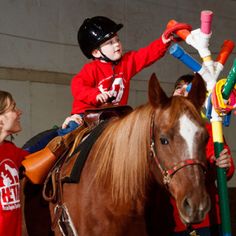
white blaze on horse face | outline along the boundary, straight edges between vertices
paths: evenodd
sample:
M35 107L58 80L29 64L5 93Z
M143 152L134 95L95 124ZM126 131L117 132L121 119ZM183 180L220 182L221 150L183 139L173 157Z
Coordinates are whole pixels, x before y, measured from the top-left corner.
M190 157L193 156L193 150L194 138L198 128L186 115L182 115L180 119L180 131L179 131L181 135L184 139L186 141L188 150L185 150L186 153L189 153Z

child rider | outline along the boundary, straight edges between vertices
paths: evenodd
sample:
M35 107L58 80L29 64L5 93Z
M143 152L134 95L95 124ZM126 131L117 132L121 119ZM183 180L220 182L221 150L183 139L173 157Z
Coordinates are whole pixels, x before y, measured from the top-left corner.
M66 118L62 126L64 130L70 121L75 121L80 124L84 121L81 120L86 109L96 108L105 103L110 102L115 105L126 105L128 98L131 78L133 77L143 69L149 66L159 59L164 56L170 44L171 39L173 38L171 34L167 34L163 33L161 37L155 40L147 46L136 51L130 51L123 54L123 49L122 44L117 33L124 26L121 24L117 24L112 20L103 16L96 16L91 18L85 19L78 32L78 43L83 53L88 59L92 59L92 61L85 64L79 73L73 77L71 84L71 89L73 97L73 103L71 112L72 116Z

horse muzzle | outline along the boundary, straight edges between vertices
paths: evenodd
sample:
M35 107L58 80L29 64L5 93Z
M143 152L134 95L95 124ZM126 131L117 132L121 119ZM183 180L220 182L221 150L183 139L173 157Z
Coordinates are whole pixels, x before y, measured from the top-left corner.
M177 204L182 221L186 224L194 224L199 223L204 220L204 219L206 215L210 209L211 204L209 195L204 190L202 193L192 194L191 193L183 198L179 205L177 202Z

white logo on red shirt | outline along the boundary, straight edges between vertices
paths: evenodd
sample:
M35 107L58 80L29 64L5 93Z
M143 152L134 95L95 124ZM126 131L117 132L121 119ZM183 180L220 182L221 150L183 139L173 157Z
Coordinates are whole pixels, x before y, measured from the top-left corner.
M18 173L17 168L13 162L10 159L6 159L0 163L0 202L3 210L11 210L15 209L20 208L20 188L19 177Z
M123 78L119 77L120 78L115 78L111 86L109 88L109 84L110 80L107 79L103 80L100 82L98 87L99 89L102 93L110 91L111 93L115 98L112 102L112 103L116 104L120 102L122 98L124 91L125 85L124 87Z

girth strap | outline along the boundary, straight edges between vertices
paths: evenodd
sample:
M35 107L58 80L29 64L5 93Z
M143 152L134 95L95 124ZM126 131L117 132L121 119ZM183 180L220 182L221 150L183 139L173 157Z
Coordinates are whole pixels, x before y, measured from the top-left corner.
M72 221L70 216L68 210L64 204L60 205L57 205L54 210L54 213L55 217L52 224L52 229L54 229L58 223L61 232L63 236L78 236L77 232Z

